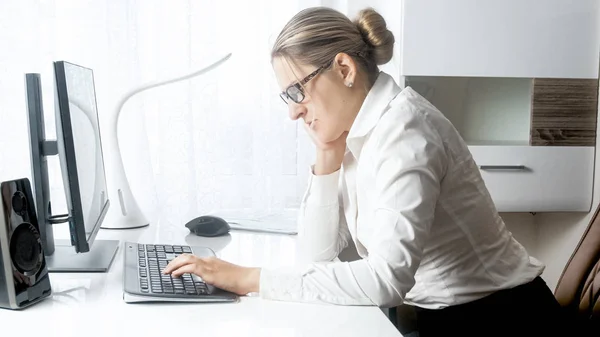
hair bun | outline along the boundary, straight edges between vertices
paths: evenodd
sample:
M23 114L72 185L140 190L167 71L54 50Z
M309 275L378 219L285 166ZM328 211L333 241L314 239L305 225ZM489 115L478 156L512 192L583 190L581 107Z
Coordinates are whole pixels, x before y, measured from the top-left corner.
M395 40L393 33L387 29L386 23L383 17L376 11L372 8L366 8L359 12L355 22L364 40L369 46L373 48L373 54L374 60L377 65L385 64L391 60L393 53L393 47Z

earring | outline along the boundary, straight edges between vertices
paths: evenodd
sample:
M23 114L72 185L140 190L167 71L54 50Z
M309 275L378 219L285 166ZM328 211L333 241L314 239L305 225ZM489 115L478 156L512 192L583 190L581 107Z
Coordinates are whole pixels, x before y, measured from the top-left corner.
M346 84L350 89L353 85L353 82L350 82Z

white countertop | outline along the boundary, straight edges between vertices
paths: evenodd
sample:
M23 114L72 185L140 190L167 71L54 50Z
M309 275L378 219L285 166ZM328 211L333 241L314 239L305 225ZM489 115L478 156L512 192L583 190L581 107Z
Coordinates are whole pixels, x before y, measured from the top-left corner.
M279 302L253 297L242 297L238 303L213 304L146 303L128 304L122 300L123 241L147 243L184 244L195 246L207 246L215 250L220 258L245 266L266 266L271 267L288 265L294 261L295 236L250 233L241 231L232 231L229 235L217 238L204 238L193 235L183 226L164 222L141 229L121 230L100 230L97 239L119 239L121 243L114 261L108 273L51 273L52 298L20 311L0 309L0 322L3 332L16 332L33 336L37 332L52 336L157 336L162 333L169 335L184 334L200 336L343 336L402 336L378 307L352 307ZM63 234L57 230L57 237Z

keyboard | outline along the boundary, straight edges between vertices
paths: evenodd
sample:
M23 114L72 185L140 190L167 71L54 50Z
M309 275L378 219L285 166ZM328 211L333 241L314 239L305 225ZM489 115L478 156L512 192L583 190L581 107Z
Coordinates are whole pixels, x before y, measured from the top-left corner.
M151 244L125 242L124 280L123 297L127 303L142 302L231 302L239 300L237 295L217 288L207 284L198 276L191 274L184 274L179 277L162 274L162 270L174 259L178 256L185 253L205 257L216 255L213 251L205 247L193 247L185 245Z

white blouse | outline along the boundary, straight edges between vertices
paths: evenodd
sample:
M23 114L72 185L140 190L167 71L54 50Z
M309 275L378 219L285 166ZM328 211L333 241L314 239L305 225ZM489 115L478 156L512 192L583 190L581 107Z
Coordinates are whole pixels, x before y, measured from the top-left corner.
M346 305L373 305L392 308L403 303L433 309L473 301L501 289L510 288L530 281L543 272L544 265L529 255L522 245L515 240L499 216L469 149L449 120L430 103L411 88L400 89L389 75L381 71L376 82L368 94L348 135L346 153L341 170L328 175L316 176L312 174L300 208L298 241L300 260L297 268L262 269L260 281L260 296L266 299ZM336 257L348 244L352 239L361 259L342 263Z

